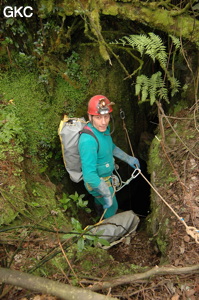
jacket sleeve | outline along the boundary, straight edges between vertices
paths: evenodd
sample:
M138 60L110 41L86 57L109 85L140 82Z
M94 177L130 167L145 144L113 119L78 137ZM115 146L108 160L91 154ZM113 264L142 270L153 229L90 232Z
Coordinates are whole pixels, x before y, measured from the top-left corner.
M140 168L140 164L138 159L129 155L122 150L118 147L116 146L113 150L113 155L118 158L130 165L132 168L137 169L135 168Z
M97 141L92 136L83 133L80 137L78 147L79 152L82 166L83 179L85 183L88 183L93 189L98 187L100 184L100 178L97 173L97 163L98 145Z

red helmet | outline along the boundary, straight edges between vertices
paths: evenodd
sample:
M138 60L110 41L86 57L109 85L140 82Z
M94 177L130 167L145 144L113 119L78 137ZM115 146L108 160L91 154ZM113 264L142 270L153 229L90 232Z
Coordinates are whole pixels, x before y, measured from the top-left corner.
M89 100L88 105L88 114L93 115L98 115L110 113L113 111L111 104L112 106L114 103L109 101L109 99L102 95L95 95Z

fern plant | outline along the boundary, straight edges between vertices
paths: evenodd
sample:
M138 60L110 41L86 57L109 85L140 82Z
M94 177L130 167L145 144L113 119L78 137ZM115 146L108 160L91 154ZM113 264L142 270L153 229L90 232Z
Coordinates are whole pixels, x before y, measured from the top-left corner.
M127 41L130 46L136 50L140 52L141 56L145 55L143 54L149 55L151 59L152 59L154 63L157 59L164 70L166 67L167 61L167 57L166 48L163 43L160 37L157 35L153 33L149 33L149 36L143 34L139 35L132 35L123 37L121 40L123 43L123 45L125 45Z
M159 71L155 73L150 78L145 75L137 76L136 84L135 88L135 92L137 96L141 94L141 102L148 101L150 101L150 104L153 105L153 104L156 100L156 95L160 98L165 100L165 101L169 102L167 90L165 86L165 84L162 77L162 73Z
M172 76L167 68L167 64L168 56L165 45L160 37L154 33L149 33L148 35L144 34L138 35L133 35L125 36L119 40L123 46L131 46L135 50L139 52L141 56L148 55L152 60L154 62L158 61L161 68L164 72L164 74L160 71L153 74L150 78L143 74L136 77L135 93L140 96L140 102L150 101L151 106L157 100L162 99L169 103L168 90L165 85L165 77L170 84L171 96L173 96L178 92L180 85L179 81L175 78L172 72ZM174 46L176 50L180 48L180 43L178 39L172 36L171 37ZM116 42L117 44L120 42Z

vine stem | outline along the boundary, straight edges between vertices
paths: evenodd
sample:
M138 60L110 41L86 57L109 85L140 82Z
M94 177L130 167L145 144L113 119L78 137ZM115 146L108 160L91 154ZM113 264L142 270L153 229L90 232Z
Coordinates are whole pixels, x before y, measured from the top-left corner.
M181 142L192 155L197 159L199 159L199 157L193 153L181 138L178 133L177 133L175 129L165 114L163 109L160 103L158 102L156 102L158 106L158 107L160 110L162 114L162 118L163 117L165 118L167 122L170 126L178 138Z
M171 160L168 155L168 153L167 153L163 142L156 136L156 139L159 141L165 155L167 159L173 170L173 171L181 185L182 185L184 191L185 193L187 188L188 189L185 184L181 181L180 177L175 168Z
M56 234L59 246L63 254L63 255L67 262L69 266L69 267L71 270L73 274L79 283L82 288L84 288L84 287L79 280L76 273L75 272L66 254L66 253L63 248L62 244L61 244L58 232L57 230ZM69 283L70 281L67 275L64 273L64 274L66 277L68 281Z

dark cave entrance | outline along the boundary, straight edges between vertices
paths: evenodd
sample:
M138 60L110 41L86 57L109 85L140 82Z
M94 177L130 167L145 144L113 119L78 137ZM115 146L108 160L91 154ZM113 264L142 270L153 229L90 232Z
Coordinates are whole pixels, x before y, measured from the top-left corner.
M150 190L151 192L150 186L144 178L139 174L136 178L132 179L132 181L127 185L123 187L120 191L116 192L116 196L118 203L118 212L130 210L134 210L132 211L139 216L140 220L144 221L146 217L150 214L151 210L150 209ZM94 200L92 196L87 191L84 186L83 180L82 182L76 183L72 182L72 193L76 191L80 194L85 194L84 199L89 201L88 206L92 209L91 218L97 216L97 213L95 209ZM120 167L117 171L123 182L127 181L131 176L134 171L134 169L130 167L125 163L120 161L120 162L116 164ZM139 158L140 165L140 169L142 173L149 182L150 180L150 176L147 171L147 163L143 160ZM101 216L98 214L98 218Z
M119 191L116 194L116 195L118 202L119 210L125 211L128 210L132 210L141 218L145 218L150 212L150 187L149 185L143 177L139 174L136 178L132 179L132 181L127 185ZM125 181L129 179L134 170L131 168L125 165L121 166L122 169L121 174L122 172L121 177L125 178ZM140 159L140 167L141 171L146 178L150 181L150 176L147 172L147 166L146 162Z
M143 175L150 181L150 176L147 171L148 151L152 140L154 136L154 131L157 126L156 119L157 121L157 109L154 104L152 108L149 102L138 104L138 97L135 96L135 76L127 79L125 74L122 70L120 65L116 59L112 56L112 66L100 58L98 46L90 45L90 41L83 33L83 31L78 31L78 35L72 38L78 42L73 49L81 54L81 64L85 72L92 70L99 73L100 79L93 79L88 89L89 97L98 94L103 94L116 104L113 111L113 115L115 126L115 131L112 136L115 144L130 155L131 155L129 147L126 143L122 127L122 121L120 118L120 109L123 109L125 113L125 120L130 136L135 156L139 159ZM150 211L150 186L141 175L139 175L120 191L115 194L118 201L119 211L133 210L140 218L146 218ZM109 16L101 19L106 40L112 41L120 36L122 31L125 35L135 33L134 22L124 21L115 23L115 19ZM65 188L67 193L73 193L76 191L80 194L85 194L84 199L89 201L89 207L94 211L95 210L93 198L86 190L82 181L77 184L70 181L69 176L66 175L67 179L63 179L66 181ZM137 60L133 60L131 55L129 55L123 50L117 47L113 50L120 58L130 75L134 69L138 68L139 64ZM119 173L123 181L129 179L133 171L133 169L123 162L116 162L119 166ZM76 112L78 116L82 116L82 113L86 113L86 106L83 111L81 106ZM150 73L152 65L147 61L145 68ZM111 28L113 30L111 36L107 35ZM117 31L114 29L117 24ZM87 119L87 114L83 116Z
M125 138L128 150L126 152L130 155L137 157L140 163L140 167L141 173L122 189L116 193L117 201L118 199L119 210L125 211L128 210L132 210L143 220L148 216L151 211L150 203L151 201L151 190L150 183L151 179L148 170L149 153L151 144L157 131L158 121L157 108L155 107L152 108L149 103L143 103L140 105L136 102L131 101L130 105L131 109L131 113L127 112L129 118L132 112L133 116L133 127L135 131L131 130L131 128L128 128L129 132L129 142L127 137ZM129 179L134 171L134 169L128 166L125 162L115 162L120 166L118 171L121 177L124 182ZM132 147L134 154L131 153Z

